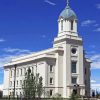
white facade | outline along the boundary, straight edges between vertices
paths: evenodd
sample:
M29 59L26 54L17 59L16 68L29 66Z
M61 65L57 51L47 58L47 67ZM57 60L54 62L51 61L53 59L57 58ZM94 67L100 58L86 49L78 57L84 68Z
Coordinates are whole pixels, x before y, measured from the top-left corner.
M59 18L58 23L58 35L54 40L53 47L49 49L31 54L21 57L13 59L12 61L4 65L4 88L3 90L4 96L12 94L12 93L14 90L14 79L15 81L15 91L16 95L24 94L23 93L22 88L21 88L24 78L26 70L30 67L35 74L37 68L37 73L40 73L40 77L41 75L43 78L43 85L45 89L44 97L51 96L57 93L61 94L62 97L67 98L70 96L73 91L77 91L78 94L78 91L80 95L85 96L83 95L89 96L90 94L90 64L91 62L86 58L85 58L83 50L83 44L82 37L81 39L78 35L77 28L77 20L75 19L70 19L72 20L67 19ZM16 69L16 74L14 78L14 75ZM73 21L73 23L70 22Z

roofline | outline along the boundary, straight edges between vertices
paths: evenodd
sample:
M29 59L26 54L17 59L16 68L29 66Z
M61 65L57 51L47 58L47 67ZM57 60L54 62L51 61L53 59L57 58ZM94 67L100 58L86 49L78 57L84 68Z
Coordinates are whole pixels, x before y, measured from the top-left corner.
M63 51L63 48L61 47L55 47L53 48L52 48L38 52L28 55L27 55L17 58L12 59L12 61L7 63L7 64L4 65L4 67L10 66L13 65L22 63L31 61L36 60L43 58L55 58L55 55L54 57L53 52ZM48 54L51 53L53 54Z

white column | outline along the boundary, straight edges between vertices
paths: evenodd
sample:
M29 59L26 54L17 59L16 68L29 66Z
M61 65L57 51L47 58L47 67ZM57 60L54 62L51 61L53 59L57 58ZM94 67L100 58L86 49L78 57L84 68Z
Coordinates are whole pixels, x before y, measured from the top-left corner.
M78 71L79 75L79 84L85 85L84 84L84 72L83 59L83 46L79 46L79 52L78 57L79 55L78 60L78 65L79 71L78 69L79 73Z
M71 64L71 60L70 55L71 57L70 52L70 44L64 44L63 48L64 47L63 63L63 96L64 98L68 97L69 93L68 95L67 90L69 90L67 86L69 86L71 83L71 70L70 66Z
M65 48L64 52L63 61L63 97L66 98L67 92L66 94L67 89L66 86L67 86L66 82L67 84L66 79L66 75L67 75L66 71L66 44L64 50Z
M9 89L8 91L9 85L9 69L4 69L4 88L3 95L7 95L5 96L9 95Z
M56 89L55 87L55 93L58 93L58 87L57 89L58 85L58 72L59 60L59 55L60 54L56 53L56 60L55 73L55 85Z
M77 32L77 21L74 21L73 26L73 30L76 34Z

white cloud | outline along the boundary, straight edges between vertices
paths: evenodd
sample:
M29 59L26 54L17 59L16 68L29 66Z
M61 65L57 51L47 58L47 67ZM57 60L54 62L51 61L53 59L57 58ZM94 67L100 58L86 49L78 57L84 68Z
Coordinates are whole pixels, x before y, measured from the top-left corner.
M98 27L100 25L98 24L94 24L95 27Z
M95 84L91 84L91 89L97 90L100 91L100 84L99 83L97 84L96 82Z
M88 26L97 22L94 20L86 20L82 22L81 25L82 26Z
M92 61L96 61L100 60L100 54L95 54L97 55L93 55L91 58Z
M100 87L100 84L93 84L90 86L95 87Z
M2 50L5 51L3 52L7 52L7 54L5 53L5 54L0 56L0 67L3 67L5 63L9 62L14 58L21 56L25 56L24 55L32 53L30 50L18 49L6 48Z
M3 90L3 84L0 84L0 90Z
M100 54L96 54L92 56L91 57L92 62L91 67L93 69L100 69Z
M96 4L97 9L100 9L100 4Z
M86 52L85 53L85 57L87 58L91 58L91 56L96 54L96 51L92 51L94 50Z
M22 56L27 55L23 53L21 54L17 54L9 55L5 55L0 57L0 67L3 67L5 63L6 64L8 62L12 61L12 59Z
M5 63L9 62L9 60L10 62L12 58L16 57L16 55L3 55L5 56L1 56L0 59L0 67L3 67Z
M96 83L96 81L95 80L91 80L91 83Z
M91 68L94 69L100 69L100 62L94 62L91 64Z
M0 42L4 42L5 40L2 38L0 38Z
M100 28L98 28L93 31L97 32L100 32Z
M55 3L48 0L45 0L43 1L53 6L57 5Z
M12 48L4 48L4 51L10 53L15 53L15 52L19 54L22 53L31 53L31 51L29 50L24 49Z

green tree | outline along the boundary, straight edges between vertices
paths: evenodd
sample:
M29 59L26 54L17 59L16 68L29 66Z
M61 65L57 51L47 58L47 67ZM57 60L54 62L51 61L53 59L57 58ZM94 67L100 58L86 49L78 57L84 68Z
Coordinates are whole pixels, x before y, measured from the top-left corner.
M99 93L96 89L96 98L100 97L99 96Z
M37 84L37 94L39 98L40 98L43 92L43 88L42 85L43 87L42 80L43 80L42 77L39 77L38 81L39 79L39 82Z
M37 97L39 97L40 98L43 92L42 78L42 77L39 76L39 74L34 75L34 73L32 73L30 68L28 68L27 73L26 71L24 82L22 86L23 91L24 93L24 97L28 98L32 98L33 99Z
M73 92L70 97L69 100L78 100L78 96Z
M63 100L63 97L62 99L61 94L57 93L53 95L52 100Z

